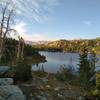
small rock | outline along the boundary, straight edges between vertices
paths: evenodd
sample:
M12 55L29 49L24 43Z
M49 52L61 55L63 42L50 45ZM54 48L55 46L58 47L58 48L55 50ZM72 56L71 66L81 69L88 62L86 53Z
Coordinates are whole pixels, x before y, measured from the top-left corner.
M12 85L14 82L12 78L0 78L0 85Z
M46 100L48 99L44 96L42 96L40 100Z
M63 95L58 93L58 97L63 97Z
M36 100L33 96L31 99L32 100Z
M43 88L42 84L39 88L42 90L44 90L44 86Z
M41 95L37 96L39 100L46 100L48 99L44 96L39 96Z
M39 99L42 97L39 95L36 97Z
M85 97L80 96L76 99L79 100L86 100Z
M11 67L5 66L0 66L0 75L1 75L7 72L10 68Z
M50 85L46 85L46 88L49 89L52 87Z
M57 87L53 89L56 91L59 91L60 89L61 88Z
M45 83L43 84L47 84L48 80L49 79L44 78L41 80Z

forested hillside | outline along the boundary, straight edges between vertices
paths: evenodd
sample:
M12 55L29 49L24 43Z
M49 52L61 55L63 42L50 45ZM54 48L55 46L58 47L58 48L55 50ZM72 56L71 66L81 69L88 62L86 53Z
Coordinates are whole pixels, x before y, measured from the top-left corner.
M1 61L3 63L15 62L16 58L17 60L18 54L19 52L19 55L24 57L24 59L28 57L40 56L38 52L38 51L35 50L31 45L25 44L24 43L24 47L22 51L22 47L19 47L19 41L16 40L11 38L6 38L5 41L5 45L4 43L5 47L3 51L3 55ZM20 48L20 52L19 50Z
M82 40L61 40L49 42L48 44L37 45L33 45L33 47L39 50L54 51L71 52L79 52L80 51L82 46L84 46L88 48L88 50L92 50L92 49L96 50L97 53L100 53L100 38L95 38L97 39L86 40L88 39Z

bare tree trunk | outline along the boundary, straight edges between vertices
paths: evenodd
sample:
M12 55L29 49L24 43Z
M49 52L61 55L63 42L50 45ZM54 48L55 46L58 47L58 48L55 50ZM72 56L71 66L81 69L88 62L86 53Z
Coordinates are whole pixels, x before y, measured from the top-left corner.
M0 32L0 62L3 55L3 52L5 48L5 40L8 33L9 35L10 26L11 18L14 13L14 11L13 6L10 10L9 8L10 2L6 2L6 5L0 5L0 7L2 11L0 11L1 15L1 19Z
M18 37L19 39L17 49L17 55L16 60L18 61L20 58L20 52L21 48L20 41L20 37Z
M19 59L23 60L24 58L24 44L25 46L23 38L19 37L17 38L19 38L17 51L17 58L16 58L18 62Z
M3 54L2 49L3 51L3 39L2 34L3 36L3 30L5 18L6 8L7 10L7 5L6 5L3 10L2 13L2 17L1 15L2 19L0 29L0 61L1 63L1 59Z
M21 50L21 58L23 61L24 57L24 48L25 44L23 38L21 38L22 45Z
M3 39L1 39L0 42L0 61L1 63L1 59L3 55Z

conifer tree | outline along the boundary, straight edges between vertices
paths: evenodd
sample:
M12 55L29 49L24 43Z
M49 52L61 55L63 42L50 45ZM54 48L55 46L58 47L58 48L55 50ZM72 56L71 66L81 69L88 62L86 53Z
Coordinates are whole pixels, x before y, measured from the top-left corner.
M80 54L80 62L79 66L80 66L79 70L79 74L81 85L85 86L83 87L88 87L90 76L90 68L91 70L88 58L88 49L85 47L84 46Z

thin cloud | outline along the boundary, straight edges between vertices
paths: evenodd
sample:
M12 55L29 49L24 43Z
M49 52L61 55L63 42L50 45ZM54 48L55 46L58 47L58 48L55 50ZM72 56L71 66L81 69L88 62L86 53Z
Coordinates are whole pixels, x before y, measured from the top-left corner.
M44 21L48 20L50 15L49 15L54 9L54 8L60 4L59 1L60 0L12 0L16 6L16 13L21 16L23 16L34 20L38 22Z
M11 2L11 5L14 5L16 9L16 14L18 14L20 16L26 17L30 19L32 19L38 22L44 21L49 19L49 15L54 9L54 8L60 4L59 1L60 0L0 0L0 4L3 4L1 3L5 4L7 2Z
M90 26L92 23L91 21L85 20L82 22L86 25Z
M18 23L12 27L20 34L20 36L24 38L24 40L36 41L43 40L48 40L48 38L43 35L41 37L41 34L37 33L30 33L29 35L27 28L27 24L23 22L19 22L21 23ZM27 33L28 33L28 34L27 35Z

